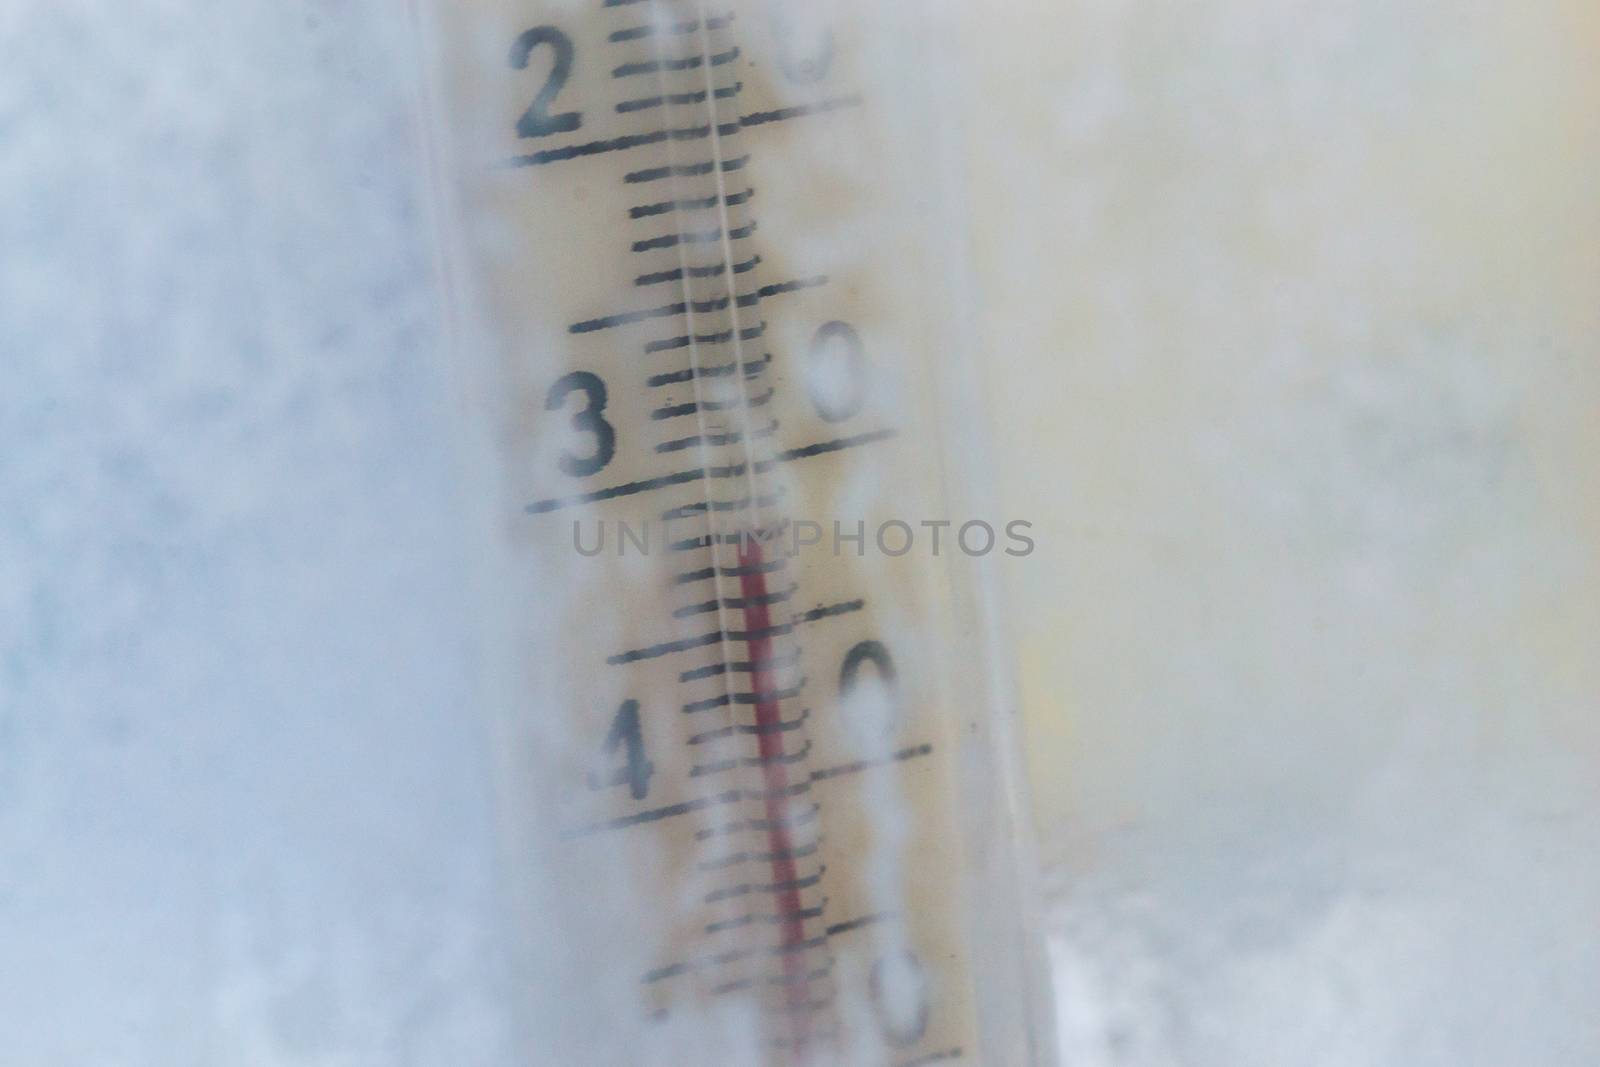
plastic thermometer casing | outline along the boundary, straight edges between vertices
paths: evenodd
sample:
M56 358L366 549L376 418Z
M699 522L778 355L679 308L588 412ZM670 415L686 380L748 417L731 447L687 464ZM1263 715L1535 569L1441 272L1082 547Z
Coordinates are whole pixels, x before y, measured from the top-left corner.
M434 198L452 323L468 519L475 532L506 855L530 1054L547 1063L1045 1063L1052 1048L1034 929L1013 717L985 568L1016 541L983 502L981 367L967 328L978 296L967 278L950 23L933 4L582 2L420 2L415 11L424 49Z

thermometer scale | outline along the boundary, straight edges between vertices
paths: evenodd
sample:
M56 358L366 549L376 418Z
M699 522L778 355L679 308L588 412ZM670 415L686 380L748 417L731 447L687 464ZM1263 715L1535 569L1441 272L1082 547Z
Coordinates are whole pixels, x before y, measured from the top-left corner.
M1032 1064L1050 1061L1041 972L1033 947L1013 734L979 565L1000 543L976 508L970 346L963 341L959 196L932 69L946 21L927 6L620 0L541 3L424 3L417 19L428 48L434 190L455 339L460 419L481 568L510 905L519 924L531 1063L693 1063Z

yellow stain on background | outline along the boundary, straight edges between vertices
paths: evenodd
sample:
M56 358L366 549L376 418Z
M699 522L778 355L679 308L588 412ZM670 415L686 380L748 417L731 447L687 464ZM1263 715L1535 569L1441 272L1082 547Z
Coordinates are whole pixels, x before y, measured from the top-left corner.
M972 175L1001 496L1009 514L1035 522L1039 552L1004 565L1020 654L1034 796L1047 850L1089 868L1104 841L1151 823L1215 835L1241 811L1280 808L1312 834L1365 807L1447 805L1459 797L1532 820L1594 819L1600 736L1600 478L1600 63L1600 11L1580 2L1137 3L1037 1L975 6L972 17Z

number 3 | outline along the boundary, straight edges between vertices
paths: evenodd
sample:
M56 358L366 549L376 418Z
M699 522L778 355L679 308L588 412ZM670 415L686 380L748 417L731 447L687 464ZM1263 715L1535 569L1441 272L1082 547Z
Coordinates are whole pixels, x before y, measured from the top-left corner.
M560 468L569 475L583 477L597 473L609 463L615 454L615 429L601 415L607 404L607 390L602 380L592 372L578 371L565 375L553 384L547 396L545 405L546 411L557 411L563 407L568 395L576 391L584 392L588 405L573 415L572 424L576 430L595 435L594 451L586 457L564 452L559 459Z

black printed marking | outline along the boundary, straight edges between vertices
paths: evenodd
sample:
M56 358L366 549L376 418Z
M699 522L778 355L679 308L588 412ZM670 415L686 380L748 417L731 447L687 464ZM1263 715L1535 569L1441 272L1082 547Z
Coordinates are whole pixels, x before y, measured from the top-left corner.
M827 903L825 898L824 901L812 907L769 913L751 913L735 918L710 923L704 929L708 935L758 924L777 925L796 918L802 921L818 918L823 914Z
M746 799L785 799L809 793L813 784L809 779L794 784L759 790L744 790Z
M743 510L751 507L751 498L747 495L743 497L726 500L699 500L662 512L661 519L665 522L705 513ZM758 496L755 502L756 508L766 508L775 504L786 495L786 491L781 489L775 492Z
M539 166L589 156L661 143L668 139L669 133L665 129L642 134L627 135L607 140L595 141L577 145L543 150L512 158L505 164L514 167Z
M624 178L625 183L632 184L646 183L676 177L691 177L707 175L718 169L725 174L739 170L748 164L750 156L746 155L720 161L712 160L694 164L662 166L628 173Z
M721 773L737 768L740 763L735 759L729 759L714 763L694 766L690 771L690 778L701 777Z
M772 527L756 530L753 535L743 531L706 534L671 542L667 546L670 551L679 552L697 551L716 545L724 546L743 545L752 540L767 543L780 535L789 526L789 520L785 519Z
M837 936L859 928L877 923L892 917L893 912L884 912L863 916L833 924L826 928L826 934L830 937Z
M707 95L703 89L699 91L660 95L622 101L615 105L615 111L624 114L661 107L667 104L679 106L705 103ZM712 95L714 99L728 99L736 96L743 90L742 82L735 82L732 86L719 87L713 90Z
M705 896L705 903L710 904L729 899L733 899L756 893L779 893L806 889L818 884L826 870L824 865L815 874L797 879L767 884L755 883L746 883L736 886L713 891Z
M661 235L633 242L631 251L642 252L677 247L681 245L710 244L721 242L724 232L720 229L706 231L675 233Z
M676 212L707 210L723 205L731 207L743 205L753 196L754 191L750 188L741 192L722 197L717 196L667 201L634 206L629 211L629 218L636 219L651 217Z
M654 451L663 454L686 450L703 445L717 447L742 443L746 438L744 431L732 431L724 433L698 434L663 442L654 446ZM776 433L779 427L778 420L772 420L765 426L750 432L749 439L753 441L766 439Z
M742 661L720 662L680 673L679 678L680 682L687 682L732 673L753 673L757 671L775 671L785 669L798 661L801 651L797 648L784 655L756 661Z
M566 840L590 835L595 833L624 828L657 821L704 809L736 803L744 798L741 790L731 790L725 792L597 823L566 832L561 835Z
M754 603L770 605L787 601L798 591L798 584L792 582L787 589L762 595L754 598L730 597L713 600L677 609L673 613L674 617L679 618L716 611L720 609L743 610L749 603Z
M798 815L793 815L781 820L772 820L755 818L733 822L714 829L704 829L696 831L695 836L696 841L703 841L714 836L725 836L746 832L765 832L776 826L792 829L804 826L816 820L820 814L820 804L813 803L810 808Z
M645 321L684 314L687 309L686 303L681 302L648 309L615 314L568 325L569 334L583 334Z
M719 739L723 739L737 734L753 736L790 732L799 728L810 718L810 708L802 710L799 716L792 720L778 720L774 722L753 724L734 724L718 728L691 736L687 742L691 745L696 745Z
M806 679L802 678L790 687L750 692L727 693L687 703L680 709L685 713L693 713L727 706L731 703L746 706L754 705L769 700L785 700L798 696L805 686ZM762 765L760 760L746 765Z
M686 713L690 713L728 706L731 701L731 696L725 693L717 696L687 703L680 709Z
M858 106L862 103L862 97L855 95L824 100L814 104L794 106L742 116L739 122L742 127L751 127L766 124L786 121L815 114L822 114L842 109Z
M728 964L749 958L757 952L753 949L736 949L695 960L681 961L651 970L643 976L642 982L651 983L682 974Z
M813 444L785 451L776 456L777 462L785 462L839 451L871 444L892 438L899 432L891 428Z
M776 764L789 765L803 761L809 757L811 742L807 739L800 750L794 753L781 753L760 757L747 757L725 760L715 763L700 765L691 768L690 777L699 777L720 773L740 767L763 767Z
M866 601L862 599L855 600L812 609L797 616L796 622L803 624L826 618L847 614L862 610Z
M787 566L787 559L781 556L758 564L744 565L732 567L710 567L677 575L675 580L676 584L685 584L717 577L742 577L748 574L763 573L772 573Z
M646 354L676 350L688 347L692 344L703 345L718 345L727 343L734 338L734 331L730 329L706 334L686 335L652 341L645 345L644 350ZM763 321L757 325L741 329L738 334L739 340L753 340L762 336L767 328L767 323Z
M741 52L736 46L725 51L708 57L697 54L683 57L656 59L622 64L612 70L613 78L622 78L673 71L698 69L707 66L715 67L725 65L737 59Z
M652 387L658 387L692 381L697 378L725 376L733 373L736 367L735 363L730 362L725 364L686 369L654 375L647 380L647 384ZM766 352L760 359L744 362L744 372L746 377L756 377L772 360L772 355Z
M634 281L635 287L640 287L670 282L678 282L686 278L703 278L718 277L730 272L735 275L748 272L761 263L760 255L755 255L746 260L733 264L731 268L725 262L720 262L640 275Z
M718 477L738 477L744 474L744 464L738 464L738 473L721 473L721 468L703 468L678 472L615 486L572 497L544 499L528 505L524 510L530 514L546 513L564 507L607 500L632 495L665 487L693 482L709 476Z
M787 293L805 289L826 286L829 282L829 278L824 275L794 280L762 286L757 292L757 298L764 299Z
M607 664L614 666L658 657L705 646L721 643L725 637L724 632L720 630L670 642L666 642L640 649L631 650L608 657Z
M932 752L932 745L924 744L899 751L889 756L875 759L862 760L829 768L823 768L811 772L810 780L814 782L856 773L928 755Z
M759 408L769 403L775 394L775 390L769 388L766 392L747 401L737 398L724 401L715 401L705 400L666 405L653 411L650 418L655 421L663 421L695 414L701 412L715 412L739 408L747 404L750 408Z
M673 551L690 551L715 545L730 546L744 546L752 542L767 544L777 539L790 524L790 520L785 518L770 526L758 527L752 531L716 532L669 543L668 548Z
M636 253L677 247L681 245L714 244L721 242L725 233L720 229L674 233L665 234L633 242L631 249ZM738 240L751 236L757 225L752 222L746 226L729 229L726 235L731 240Z
M563 507L606 500L706 478L714 479L744 477L749 464L737 463L726 466L699 468L603 489L567 498L552 498L535 502L526 506L525 511L530 514L546 513ZM764 472L777 464L875 443L896 436L898 431L891 428L804 446L780 453L773 459L755 462L754 469L756 473Z
M608 41L615 43L646 38L656 35L657 27L651 24L614 31L608 35ZM661 27L668 35L687 35L699 31L702 27L701 19L681 22L667 27ZM706 18L703 22L705 30L716 30L725 28L732 23L735 15L731 14Z

